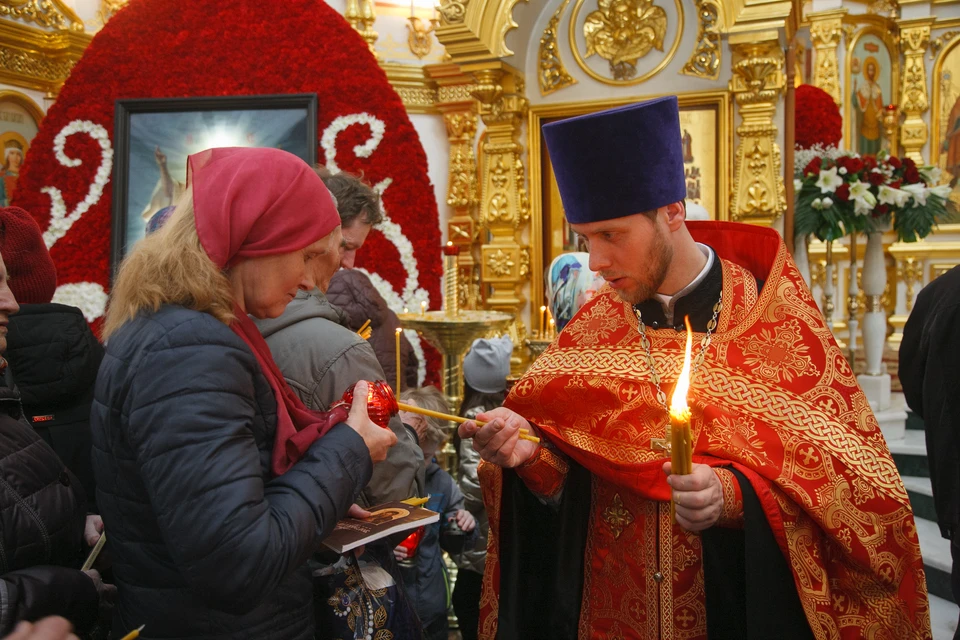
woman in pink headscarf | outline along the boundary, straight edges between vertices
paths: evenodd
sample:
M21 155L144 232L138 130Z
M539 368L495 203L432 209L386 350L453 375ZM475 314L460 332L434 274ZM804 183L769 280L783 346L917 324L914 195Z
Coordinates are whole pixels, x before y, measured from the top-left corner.
M119 594L113 629L116 638L145 623L144 638L248 638L305 639L314 637L311 577L306 562L370 479L373 463L383 459L396 436L370 422L363 402L344 412L319 414L308 411L287 386L251 318L277 318L300 289L309 290L339 266L340 219L330 194L312 168L288 152L268 149L216 149L189 157L187 189L164 228L141 241L121 265L112 291L105 324L106 354L97 379L91 419L98 504L103 516ZM359 399L367 396L363 381L355 391Z

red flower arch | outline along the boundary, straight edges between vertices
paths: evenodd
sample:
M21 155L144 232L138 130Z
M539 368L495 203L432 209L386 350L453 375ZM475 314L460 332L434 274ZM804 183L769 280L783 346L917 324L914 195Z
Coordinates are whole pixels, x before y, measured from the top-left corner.
M244 0L187 3L180 0L137 0L121 10L97 35L65 84L33 142L13 202L31 212L47 233L61 288L88 282L86 292L109 289L110 272L111 189L108 183L99 196L95 178L109 176L110 142L114 128L114 103L116 99L297 93L318 93L318 134L336 145L335 164L341 169L361 174L372 184L388 185L383 194L384 209L395 226L373 231L357 265L379 275L391 306L420 307L413 294L421 287L432 309L441 307L440 234L437 205L427 173L427 159L401 101L362 39L339 14L320 0L288 0L284 2ZM94 299L81 306L92 321L102 310L102 301ZM380 122L383 126L382 140L370 151ZM430 350L430 371L436 371L436 353ZM325 149L320 146L317 159L324 163ZM62 197L60 209L53 205L58 194ZM63 133L81 129L63 141ZM400 233L410 242L397 242ZM54 148L60 135L62 150ZM339 129L333 139L328 129Z

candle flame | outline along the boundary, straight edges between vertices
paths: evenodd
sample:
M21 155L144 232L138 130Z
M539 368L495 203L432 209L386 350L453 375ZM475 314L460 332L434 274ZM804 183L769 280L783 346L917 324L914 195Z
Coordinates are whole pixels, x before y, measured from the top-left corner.
M676 384L671 401L670 414L678 416L689 411L687 397L690 385L691 367L692 337L692 331L688 315L684 319L687 332L685 354L680 375Z

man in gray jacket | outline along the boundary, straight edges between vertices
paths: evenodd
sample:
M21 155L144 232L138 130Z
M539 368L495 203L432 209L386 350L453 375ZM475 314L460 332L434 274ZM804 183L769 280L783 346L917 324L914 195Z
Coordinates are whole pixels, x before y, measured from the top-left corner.
M329 302L324 294L329 282L319 282L319 288L308 293L300 292L280 318L255 320L288 384L311 410L325 411L340 398L345 390L360 380L384 380L384 374L370 344L346 326L348 319L345 313ZM364 507L424 494L424 461L414 435L405 428L397 416L389 424L399 440L389 451L385 461L375 466L371 480L357 502ZM343 243L342 266L351 267L356 250L362 246L372 226L383 219L378 195L358 178L346 173L332 174L319 167L317 171L336 199L342 222Z

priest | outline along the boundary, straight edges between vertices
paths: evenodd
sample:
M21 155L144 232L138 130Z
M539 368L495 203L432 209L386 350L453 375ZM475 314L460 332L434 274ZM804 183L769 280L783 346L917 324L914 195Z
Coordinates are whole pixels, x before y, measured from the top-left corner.
M732 222L685 222L685 188L677 98L669 97L548 124L543 130L568 222L589 246L590 269L599 272L609 284L584 306L514 388L503 406L460 426L460 437L471 437L484 462L479 469L490 526L480 628L481 638L662 638L666 639L931 638L928 601L917 535L907 495L872 411L777 232ZM693 463L690 474L673 475L664 440L669 422L667 398L680 373L685 343L684 317L695 331L690 392ZM520 427L542 437L541 445L517 438Z

